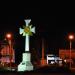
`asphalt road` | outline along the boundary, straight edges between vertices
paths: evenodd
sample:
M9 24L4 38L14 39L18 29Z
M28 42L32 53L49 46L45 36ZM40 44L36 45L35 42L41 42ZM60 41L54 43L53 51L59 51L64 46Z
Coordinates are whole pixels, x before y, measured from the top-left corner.
M19 72L15 71L11 72L12 71L8 72L10 71L0 71L0 75L75 75L75 71L72 72L72 71L67 68L61 67L49 67L45 66L47 67L42 67L38 69L36 69L33 71Z
M75 75L75 73L28 73L30 72L26 73L25 72L23 73L17 73L13 72L15 73L10 72L12 73L6 72L4 73L0 73L0 75Z

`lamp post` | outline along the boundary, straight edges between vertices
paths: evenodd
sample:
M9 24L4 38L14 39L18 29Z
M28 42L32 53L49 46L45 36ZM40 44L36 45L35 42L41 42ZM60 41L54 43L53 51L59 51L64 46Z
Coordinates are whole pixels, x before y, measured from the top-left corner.
M72 40L74 39L74 35L72 34L69 35L70 45L70 70L71 68L71 56L72 44Z
M7 39L9 44L9 48L10 58L10 70L11 68L11 61L12 63L11 58L11 53L12 55L11 51L12 47L11 41L12 35L9 33L7 33L6 36Z

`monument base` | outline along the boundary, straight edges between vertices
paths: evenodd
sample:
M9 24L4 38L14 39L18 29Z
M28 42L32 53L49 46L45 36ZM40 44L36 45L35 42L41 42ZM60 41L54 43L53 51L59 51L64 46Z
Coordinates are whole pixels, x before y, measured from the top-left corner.
M31 62L31 54L29 53L23 53L23 56L22 61L18 66L18 71L29 71L33 70L33 66Z

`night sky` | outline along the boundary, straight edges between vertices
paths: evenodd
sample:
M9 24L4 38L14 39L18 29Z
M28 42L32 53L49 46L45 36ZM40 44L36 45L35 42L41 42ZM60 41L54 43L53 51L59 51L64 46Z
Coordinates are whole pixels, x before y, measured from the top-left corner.
M16 54L17 59L19 59L18 55L20 55L20 59L22 57L21 55L24 51L24 40L25 40L23 36L19 34L19 28L23 26L21 25L25 25L24 19L31 19L31 24L36 27L36 34L33 34L32 38L31 36L30 39L30 50L34 50L33 49L37 51L40 56L41 56L41 53L42 39L44 39L45 51L46 54L51 53L57 54L59 49L62 48L69 48L69 42L66 38L68 33L73 32L71 33L75 33L75 29L74 25L75 25L73 16L63 16L57 17L59 16L50 15L48 11L47 12L45 11L44 13L44 10L37 9L33 10L30 9L30 10L25 11L25 13L21 15L17 15L13 16L13 15L10 16L6 15L0 16L0 41L2 41L4 39L5 35L7 32L11 32L13 35L13 36L15 43L14 42L14 47ZM73 48L75 48L74 45L73 43ZM56 21L57 19L57 23Z

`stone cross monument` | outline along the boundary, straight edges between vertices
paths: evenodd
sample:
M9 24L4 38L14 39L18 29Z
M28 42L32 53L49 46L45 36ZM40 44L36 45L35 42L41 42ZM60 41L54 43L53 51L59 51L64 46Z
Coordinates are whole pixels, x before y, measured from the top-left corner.
M31 62L31 53L29 51L29 36L32 36L32 33L35 33L35 27L32 27L32 25L29 25L29 24L31 20L32 19L28 19L26 20L25 21L26 25L27 26L23 25L23 30L21 27L19 30L21 35L22 34L24 37L25 35L25 53L23 53L22 57L22 61L18 66L18 71L28 71L33 70L33 66Z

